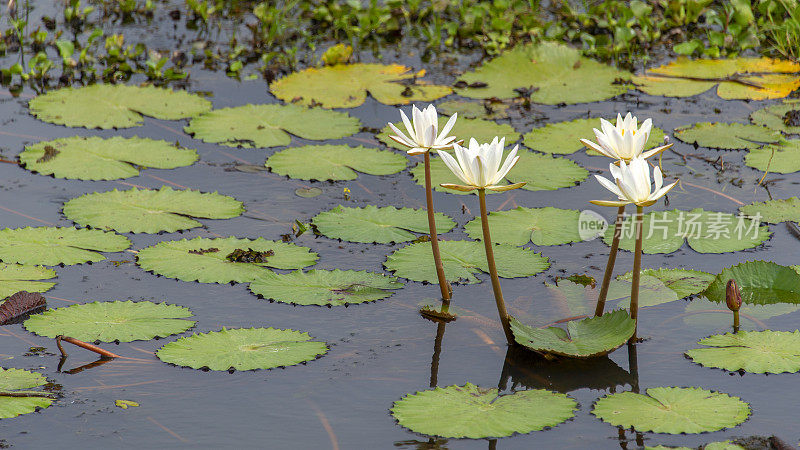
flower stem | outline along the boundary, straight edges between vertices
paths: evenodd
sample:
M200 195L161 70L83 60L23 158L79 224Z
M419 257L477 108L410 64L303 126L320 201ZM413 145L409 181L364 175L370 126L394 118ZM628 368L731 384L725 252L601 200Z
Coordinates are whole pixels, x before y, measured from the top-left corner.
M739 311L737 310L733 311L733 315L734 319L733 325L734 333L738 333L740 326L740 322Z
M478 189L480 208L481 220L486 257L497 307L501 322L509 345L514 345L514 341L513 334L511 330L509 316L507 312L496 268L493 252L493 245L491 239L489 227L485 196L485 189Z
M430 240L436 270L442 297L443 305L449 305L451 297L451 289L450 284L446 280L440 253L433 206L430 164L430 151L424 153L425 180L426 198L428 222L429 226Z
M643 236L642 229L643 211L643 207L637 205L637 210L635 220L635 232L636 240L634 258L634 262L630 300L630 316L635 322L635 326L638 327L638 309L639 291ZM635 343L637 339L637 333L635 328L629 343Z
M604 308L617 255L624 216L625 206L619 206L616 220L613 238L601 287L598 297L596 307L595 316L602 316L604 312Z

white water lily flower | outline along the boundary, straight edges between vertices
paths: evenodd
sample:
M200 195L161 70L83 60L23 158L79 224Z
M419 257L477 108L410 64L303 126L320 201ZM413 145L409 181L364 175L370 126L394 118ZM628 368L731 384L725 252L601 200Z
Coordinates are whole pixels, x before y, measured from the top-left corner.
M444 149L452 147L456 137L448 135L456 122L457 114L453 114L439 134L438 127L438 115L436 109L432 104L420 111L416 106L412 106L412 114L413 124L401 109L400 111L408 136L391 123L388 124L395 134L388 137L404 146L409 147L408 154L421 154L433 149Z
M514 147L508 155L505 162L501 165L505 139L495 137L491 143L485 144L479 144L474 138L470 139L468 148L454 143L455 158L446 152L439 150L438 153L447 167L466 185L446 184L441 184L442 187L464 191L470 191L474 189L487 189L499 192L521 187L526 183L518 183L510 185L498 185L504 178L519 159L517 155L518 146Z
M593 128L598 143L585 139L580 140L584 145L604 155L618 160L629 161L637 157L648 158L669 148L671 144L664 145L645 152L643 152L652 128L652 121L648 118L642 123L641 127L637 127L637 118L629 113L624 118L618 114L615 126L605 119L600 119L602 131Z
M640 157L632 159L628 165L623 161L619 161L619 166L612 162L609 166L614 182L598 175L594 175L602 185L618 197L617 201L603 200L591 200L592 204L603 206L624 206L632 203L638 206L649 206L668 193L677 183L676 181L669 185L663 186L663 179L661 171L658 167L654 168L653 174L655 189L651 191L650 168L645 158Z

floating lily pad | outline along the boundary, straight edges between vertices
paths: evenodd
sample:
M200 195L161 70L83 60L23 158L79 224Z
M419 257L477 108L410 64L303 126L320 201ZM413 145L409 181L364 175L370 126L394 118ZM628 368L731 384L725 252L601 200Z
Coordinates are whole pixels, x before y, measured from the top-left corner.
M158 337L163 337L184 332L194 325L195 321L185 319L192 316L191 311L185 307L163 303L123 301L84 303L80 304L48 310L41 314L33 315L23 324L27 330L38 335L53 338L59 335L69 336L84 341L119 342L130 342L136 340L148 340Z
M602 420L612 425L627 428L633 427L638 431L674 434L711 432L737 426L746 420L750 413L750 406L737 397L694 387L687 388L673 387L654 387L646 390L646 395L630 392L611 394L601 398L595 403L592 413Z
M250 282L264 273L267 267L279 269L300 269L314 264L319 256L307 248L288 243L269 241L262 238L254 239L239 239L234 237L211 239L198 237L190 240L165 241L139 251L137 255L137 264L143 269L170 278L174 278L184 281L195 281L206 283ZM238 249L246 251L251 250L259 253L267 262L242 262L232 261L227 258Z
M644 275L640 278L639 293L640 291L639 308L659 305L677 300L680 298L676 292L668 287L663 281L655 277ZM618 279L611 282L609 288L607 300L610 305L613 302L614 308L629 308L632 283L629 281Z
M322 212L312 219L313 224L317 226L319 232L328 237L352 242L375 243L399 243L413 240L418 237L415 233L429 233L426 210L419 209L404 208L398 209L392 206L383 207L379 208L373 205L368 205L364 208L344 207L340 205L331 210ZM445 214L435 213L437 233L445 233L449 231L455 226L455 222Z
M524 324L511 317L511 328L516 342L521 345L534 351L577 358L587 358L605 355L623 345L631 338L636 328L636 323L625 310L617 310L603 314L599 317L592 317L567 323L566 330L558 327L536 328Z
M775 145L769 145L759 148L750 150L745 159L745 164L756 169L776 173L792 173L800 171L800 139L793 139L791 140L784 140Z
M45 292L51 289L57 283L53 282L37 281L55 278L57 273L53 270L45 267L30 265L9 264L0 263L0 300L20 291L37 292Z
M800 134L800 103L796 100L787 100L782 104L772 105L753 112L750 116L753 123L778 131L789 134Z
M0 367L0 390L6 392L10 392L33 388L44 385L48 382L42 374L13 368L5 369ZM20 415L34 412L39 408L46 408L52 404L52 399L44 397L14 397L13 396L0 396L0 419L12 418Z
M743 303L748 304L800 303L800 274L791 268L766 261L751 261L723 269L704 293L709 300L720 303L724 303L726 298L726 286L729 279L734 279L739 287Z
M96 252L118 252L127 249L130 245L130 241L126 238L115 233L98 230L80 229L64 227L28 227L15 229L0 229L0 260L7 263L12 263L50 266L60 264L68 265L101 261L107 258Z
M374 149L361 146L354 147L345 145L311 145L299 147L293 147L278 152L269 157L266 162L266 166L273 172L292 178L306 180L352 180L357 178L357 172L373 175L389 175L402 171L407 166L407 157L390 151Z
M337 139L349 136L360 130L360 120L343 112L331 111L319 108L307 108L297 105L263 104L257 105L250 104L241 106L217 109L195 118L183 130L206 142L216 143L230 147L261 148L290 145L292 135L305 139L316 140Z
M457 112L459 119L463 118L495 120L508 118L508 110L510 105L497 101L488 101L478 102L468 101L453 100L437 104L437 110L442 113L451 116Z
M191 165L198 160L197 151L190 149L184 149L165 141L134 137L126 138L117 136L106 139L98 137L85 137L75 136L33 144L26 147L19 157L22 166L31 171L60 178L87 180L113 180L138 176L142 168L170 169Z
M578 220L580 212L576 210L562 209L550 207L540 208L527 208L519 207L513 210L491 212L488 218L492 239L496 243L508 244L517 246L521 246L531 242L537 245L558 245L582 241L579 232L579 225ZM482 230L480 218L476 218L465 224L465 230L472 239L482 240Z
M691 349L685 353L695 362L703 366L724 369L732 372L742 370L753 373L792 373L800 371L800 331L790 332L764 330L766 331L741 331L737 333L728 333L721 335L714 335L700 340L699 344L709 346L704 348Z
M730 150L737 149L752 149L760 147L766 143L775 143L781 140L781 134L762 126L736 123L720 123L702 122L688 126L675 129L674 136L684 142L704 147Z
M366 271L338 270L311 270L307 272L297 271L286 274L279 274L272 272L267 272L262 274L250 284L250 291L262 298L273 300L284 303L289 303L301 305L310 305L333 306L355 304L380 300L389 297L394 293L390 290L403 288L403 283L397 282L396 278Z
M643 252L649 254L674 252L681 248L685 239L691 248L700 253L719 253L732 252L757 247L772 236L767 227L752 219L727 213L707 211L698 208L690 211L675 210L651 212L643 215ZM620 248L633 252L635 244L633 215L624 219L620 243ZM608 227L603 240L610 246L613 239L614 227Z
M414 74L408 67L396 64L387 65L358 63L358 64L326 66L321 68L310 68L290 74L271 83L270 90L276 97L286 102L296 102L305 105L320 105L326 108L353 108L363 104L368 93L378 102L391 105L406 104L413 102L429 102L450 94L452 90L446 86L425 84L417 80L424 75L424 70Z
M66 217L76 223L94 228L112 229L121 232L145 233L172 232L203 226L192 218L225 219L239 216L244 211L243 204L233 198L215 193L203 193L191 190L175 190L166 186L158 190L132 188L126 191L115 190L101 193L91 193L71 200L65 203L63 210Z
M164 362L196 369L207 368L214 371L267 369L290 366L312 360L328 352L328 348L326 342L314 341L308 333L287 329L263 328L227 329L221 331L195 334L181 338L162 347L156 352L156 356Z
M480 143L489 143L496 137L505 138L505 143L510 144L517 141L521 136L511 125L505 124L500 124L490 120L463 118L459 116L455 124L448 135L454 136L459 140L464 140L464 146L473 138ZM390 138L389 136L395 134L387 124L376 137L380 141L390 147L400 150L408 150L408 148L401 145ZM447 116L439 116L438 120L439 130L441 130L449 119ZM405 130L405 126L401 121L393 124L401 130Z
M647 71L644 76L635 76L632 80L639 90L651 95L674 97L686 97L700 94L718 85L717 94L724 99L746 99L759 100L785 97L800 86L800 79L796 74L800 69L800 64L784 60L765 58L707 59L693 60L680 56L677 60Z
M39 119L47 122L74 127L97 128L105 129L133 127L143 125L143 115L164 120L177 120L195 116L211 109L211 102L199 96L183 91L177 91L149 86L145 87L103 84L97 84L80 88L69 87L51 91L33 98L29 103L30 112Z
M520 390L510 394L500 395L497 388L482 388L468 383L463 386L454 385L443 388L438 387L408 395L395 402L391 410L393 415L400 425L416 433L453 438L470 438L474 439L511 436L516 433L524 434L555 426L573 417L577 407L577 402L564 394L541 389Z
M515 89L530 89L530 98L533 102L553 105L563 103L570 104L602 101L624 93L629 89L627 82L632 74L581 56L581 51L565 45L552 42L544 42L537 45L520 45L483 64L473 71L463 75L460 80L469 84L486 83L486 87L470 87L456 90L459 95L471 98L487 98L496 97L502 99L516 98L520 95Z
M755 202L751 204L740 207L741 213L751 217L755 217L759 218L761 222L772 223L777 223L787 221L792 221L796 222L800 221L800 200L796 197L792 197L787 199L777 199L760 202Z
M726 331L730 329L732 322L732 314L725 304L715 303L703 298L697 298L687 304L683 318L685 324L705 332L716 331ZM774 303L776 304L743 304L740 308L740 319L741 329L759 329L763 326L763 322L772 318L800 311L800 304Z
M476 241L441 241L439 245L446 278L449 282L471 284L479 282L475 275L480 271L488 273L484 244ZM419 242L400 248L388 256L384 266L389 270L394 271L396 276L415 281L435 283L439 281L432 260L430 242ZM548 259L530 250L501 244L494 247L494 253L499 277L510 278L531 276L546 270L549 266Z
M679 269L660 268L658 269L643 269L641 272L641 278L650 277L658 279L667 287L676 293L678 299L684 298L701 293L714 281L715 275L705 272L693 270ZM629 272L619 277L620 280L631 281L633 272Z
M553 154L571 154L586 147L579 140L583 138L595 141L593 129L600 129L600 120L596 118L582 119L548 124L542 127L536 128L524 135L524 145L533 150ZM646 149L663 144L664 134L660 128L653 127L647 142ZM587 149L587 153L591 155L599 155L599 153L591 149Z

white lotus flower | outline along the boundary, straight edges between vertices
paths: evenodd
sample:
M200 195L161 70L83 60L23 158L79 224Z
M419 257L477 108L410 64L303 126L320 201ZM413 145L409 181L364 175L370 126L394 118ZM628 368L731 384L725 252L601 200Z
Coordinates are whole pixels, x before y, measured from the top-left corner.
M485 144L479 144L474 138L470 139L468 148L463 147L456 142L453 146L455 151L456 159L447 152L439 150L438 153L447 167L466 185L442 184L442 187L464 191L470 191L474 189L487 189L500 192L517 188L522 186L526 183L518 183L510 185L498 185L518 161L517 151L518 146L514 147L508 155L505 162L501 165L505 139L495 137L491 143Z
M457 118L457 114L453 114L439 134L438 129L438 115L436 109L433 105L430 105L423 110L419 110L416 106L412 106L412 112L413 124L401 109L400 112L408 135L399 130L393 123L388 124L395 134L388 136L392 139L402 145L411 148L406 152L409 154L421 154L433 149L442 149L451 148L457 137L448 135L455 123Z
M592 200L591 203L602 206L622 206L633 203L639 206L649 206L668 193L677 183L676 181L669 185L663 186L663 179L661 171L658 167L654 168L653 174L655 189L651 191L650 169L647 161L643 157L633 158L627 166L624 161L620 161L618 166L613 162L609 166L614 182L600 176L594 175L602 185L618 197L617 201L603 200Z
M615 126L605 119L600 119L602 131L593 128L598 143L585 139L580 140L584 145L606 156L626 162L640 156L648 158L669 148L671 144L664 145L645 152L643 152L652 128L652 121L648 118L637 129L637 118L628 112L624 119L618 114Z

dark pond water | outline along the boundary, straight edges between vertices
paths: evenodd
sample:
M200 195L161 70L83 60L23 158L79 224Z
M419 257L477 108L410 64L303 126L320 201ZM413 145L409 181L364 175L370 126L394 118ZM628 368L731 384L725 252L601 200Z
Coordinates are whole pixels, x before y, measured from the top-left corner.
M96 264L58 268L58 285L46 294L51 308L98 300L153 300L188 306L196 315L198 333L229 327L268 326L303 330L331 345L330 353L317 360L285 369L230 373L204 372L162 364L152 353L170 339L105 346L134 360L116 360L81 371L68 372L94 360L93 354L74 349L59 373L56 344L14 325L0 329L0 358L3 366L37 370L62 387L63 398L39 413L0 421L0 437L17 448L185 447L339 448L343 449L420 448L635 448L639 445L697 445L738 436L775 434L791 444L798 441L797 375L742 375L702 368L682 356L702 337L729 329L727 313L691 313L720 307L703 299L677 301L641 310L640 335L649 338L637 347L638 371L629 369L629 355L625 348L592 363L546 362L524 352L508 351L496 316L488 276L481 275L482 284L454 287L454 303L462 309L460 318L444 327L418 316L418 305L437 296L437 287L412 282L387 300L344 308L298 307L256 299L243 285L198 284L159 278L136 267L133 254L125 251ZM307 183L264 172L246 173L234 169L237 164L261 165L276 149L232 149L196 141L181 131L185 123L146 119L143 127L117 131L70 129L40 122L28 114L26 104L33 93L26 90L18 99L0 91L0 115L3 157L12 159L29 143L72 135L139 136L169 140L199 151L201 160L193 166L171 170L144 170L141 176L120 181L98 182L54 179L30 173L12 164L0 164L0 221L3 227L73 225L60 214L63 202L86 193L138 186L157 188L166 185L224 193L245 202L248 212L236 219L203 222L207 227L180 234L130 235L134 251L164 240L223 236L280 238L296 219L304 221L339 204L423 207L423 191L406 172L384 177L361 175L355 182ZM568 393L581 404L574 419L549 430L497 440L430 439L399 427L389 413L392 403L403 395L430 387L433 377L439 386L468 383L505 389L546 388ZM699 435L661 435L624 433L589 414L594 400L608 393L634 387L697 386L739 396L752 406L753 416L738 428ZM668 179L679 175L685 183L669 194L669 208L690 209L696 207L735 213L741 203L796 195L799 175L768 175L769 191L755 185L762 173L742 165L743 152L706 151L676 141L676 152L726 160L725 173L702 160L665 153L663 162ZM746 121L750 112L767 104L722 100L710 93L679 101L631 93L607 102L561 107L534 106L529 115L512 121L518 132L526 132L536 124L632 111L666 130L700 121ZM551 260L551 269L534 277L502 281L511 312L543 325L573 314L544 286L558 276L585 273L601 279L608 246L597 240L571 245L535 248ZM644 267L685 267L713 272L742 261L762 259L798 265L798 240L781 224L770 226L774 236L761 248L731 254L701 255L686 247L671 255L644 255ZM321 254L317 267L381 271L384 259L399 246L343 243L305 234L295 241ZM489 198L489 209L546 206L586 210L589 200L607 196L592 178L575 187L553 191L518 191ZM191 90L211 91L214 108L275 101L263 81L237 82L222 75L192 69ZM434 193L435 207L465 225L478 209L476 198ZM397 109L368 100L363 106L349 111L371 128L397 119ZM800 314L791 313L755 322L744 320L744 329L795 330ZM567 157L599 174L608 160L576 153ZM322 196L300 199L293 191L304 186L321 187ZM380 146L369 133L335 142ZM625 251L618 259L618 274L631 270L633 256ZM134 400L142 406L125 410L114 407L115 399ZM30 347L47 347L47 354L25 357ZM458 227L443 239L467 238ZM610 220L614 209L594 207ZM351 200L344 201L343 188L351 189ZM732 178L742 178L741 188L730 184ZM293 137L292 147L309 143ZM410 157L409 170L420 158ZM663 200L652 209L666 209Z

